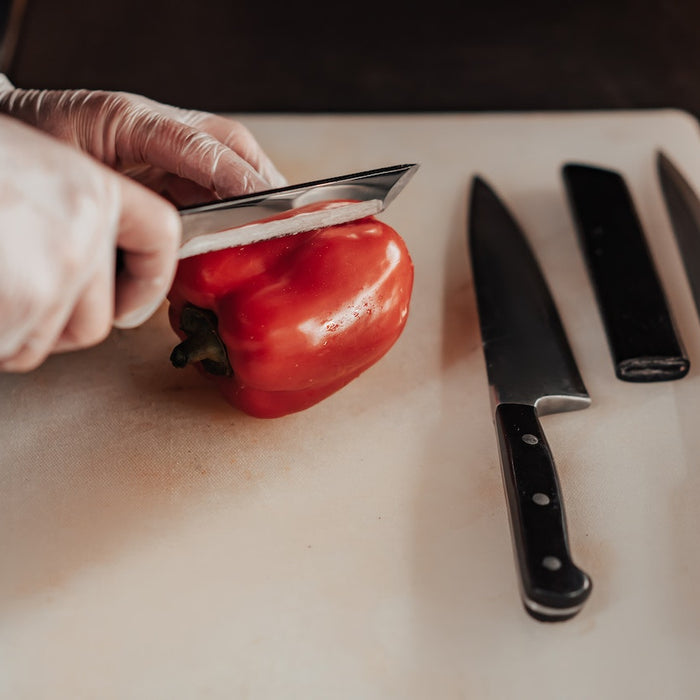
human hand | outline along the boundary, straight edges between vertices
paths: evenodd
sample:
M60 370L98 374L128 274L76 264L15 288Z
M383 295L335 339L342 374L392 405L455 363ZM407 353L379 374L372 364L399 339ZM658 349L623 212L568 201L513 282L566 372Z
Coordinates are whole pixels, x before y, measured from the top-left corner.
M144 320L160 305L172 282L180 236L180 220L173 206L137 183L114 172L63 143L17 121L0 115L0 371L26 371L39 366L50 353L84 348L101 341L114 325L131 328ZM124 250L124 269L115 282L115 249Z
M286 181L267 156L249 130L239 122L209 113L176 108L130 93L82 90L16 90L6 81L0 84L0 113L8 114L76 146L112 168L135 179L179 206L184 206L285 185Z

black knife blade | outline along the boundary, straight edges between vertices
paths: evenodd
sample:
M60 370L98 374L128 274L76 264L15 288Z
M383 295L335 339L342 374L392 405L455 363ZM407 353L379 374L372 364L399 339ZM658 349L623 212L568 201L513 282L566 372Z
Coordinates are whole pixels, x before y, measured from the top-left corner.
M697 313L700 315L700 201L693 188L686 178L674 164L669 157L662 152L657 152L657 169L662 189L676 239L681 253L684 266L690 285Z
M492 398L511 529L518 568L522 600L528 614L541 621L559 621L569 619L578 613L589 596L592 586L589 576L575 565L570 554L562 494L553 457L539 420L540 415L588 407L590 401L568 343L557 311L539 267L520 227L492 189L482 178L476 177L472 184L468 232L468 240L483 346Z
M623 381L650 382L680 379L688 373L690 364L676 330L674 321L629 190L622 175L615 171L585 164L567 163L562 170L581 247L603 322L617 377Z

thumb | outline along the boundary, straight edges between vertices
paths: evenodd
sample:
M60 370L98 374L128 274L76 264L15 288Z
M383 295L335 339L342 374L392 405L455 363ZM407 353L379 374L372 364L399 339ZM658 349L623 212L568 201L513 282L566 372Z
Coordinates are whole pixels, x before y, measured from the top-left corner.
M137 183L123 176L119 176L121 200L121 208L116 243L122 254L123 265L117 276L115 291L115 328L133 328L143 323L155 312L163 301L172 283L177 263L177 256L181 235L181 223L176 209L164 199Z

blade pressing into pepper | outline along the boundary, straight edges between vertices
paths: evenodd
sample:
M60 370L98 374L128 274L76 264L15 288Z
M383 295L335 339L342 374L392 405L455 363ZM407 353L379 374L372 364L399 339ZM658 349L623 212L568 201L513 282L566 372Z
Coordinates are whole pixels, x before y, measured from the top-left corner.
M179 255L181 259L210 252L340 224L374 215L384 210L400 192L419 168L419 164L403 164L365 171L268 190L192 207L180 209L183 232ZM321 209L315 206L320 203L329 205Z
M387 353L402 332L407 319L413 281L413 265L406 244L395 230L371 216L360 220L319 228L286 238L277 238L210 252L181 260L169 296L169 322L181 341L172 352L170 360L177 369L192 365L217 386L227 401L250 415L270 419L309 408L344 387ZM324 209L326 202L308 206Z

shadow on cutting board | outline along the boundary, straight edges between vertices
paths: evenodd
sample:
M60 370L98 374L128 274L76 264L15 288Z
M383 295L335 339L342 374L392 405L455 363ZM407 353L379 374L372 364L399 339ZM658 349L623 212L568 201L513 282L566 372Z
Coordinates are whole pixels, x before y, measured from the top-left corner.
M234 502L258 480L273 478L281 467L273 462L264 473L244 455L244 446L259 445L262 454L288 447L269 422L257 421L234 410L194 372L178 372L168 363L169 345L174 339L164 314L133 331L116 331L100 346L78 353L54 356L32 374L0 376L3 393L14 400L4 402L0 431L4 448L0 463L0 563L4 572L0 580L0 614L16 601L61 587L80 570L108 560L134 540L156 538L192 508L222 491Z
M306 411L273 420L254 419L230 407L213 387L194 371L174 370L167 359L175 340L163 308L151 321L132 331L116 331L100 346L81 352L55 356L29 375L0 375L0 391L11 399L0 405L0 485L0 567L0 615L10 611L16 603L64 589L74 578L96 566L110 566L140 547L156 547L195 514L214 508L235 509L257 491L283 489L287 480L313 479L315 470L323 468L328 457L320 453L314 436L324 440L341 439L347 432L346 421L368 411L368 393L375 391L370 409L381 414L383 400L392 401L410 386L406 375L412 370L401 362L380 364L333 397ZM372 381L374 371L382 382Z

